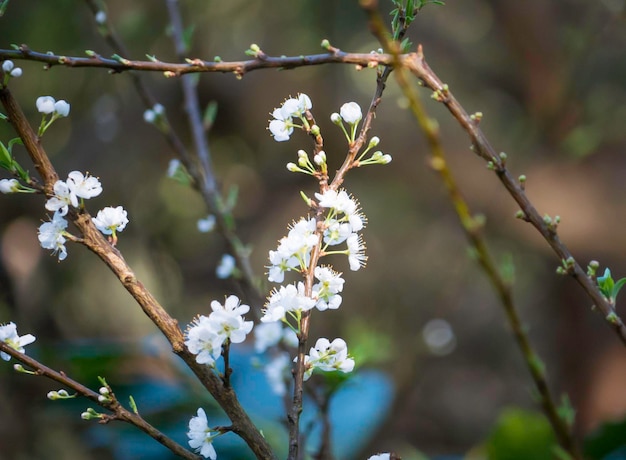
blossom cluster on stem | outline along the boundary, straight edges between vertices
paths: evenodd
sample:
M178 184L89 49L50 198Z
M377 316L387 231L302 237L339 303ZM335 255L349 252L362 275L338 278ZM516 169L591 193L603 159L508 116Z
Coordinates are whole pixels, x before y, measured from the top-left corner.
M2 61L2 70L4 73L4 77L2 82L2 86L6 87L10 78L19 78L22 74L22 69L14 65L13 61L9 60Z
M237 296L232 295L227 297L223 305L215 300L210 303L212 311L209 316L199 315L190 325L187 331L185 344L191 353L196 355L196 361L200 364L215 365L215 361L221 356L223 346L227 340L231 343L240 343L244 341L247 335L252 329L253 321L245 321L243 316L251 309L248 305L241 304Z
M60 118L68 116L70 111L70 104L63 100L56 101L52 96L39 96L36 101L36 107L39 112L42 113L42 120L38 130L38 136L41 137L54 121Z
M287 141L297 127L317 139L312 162L304 150L298 150L298 163L287 163L287 170L294 172L300 172L316 177L320 182L320 192L315 194L315 200L302 195L317 217L302 217L291 225L287 234L279 240L277 248L269 251L268 281L281 284L271 291L263 309L262 326L280 322L300 334L300 323L304 313L314 309L319 311L336 310L341 306L344 281L340 272L335 271L331 266L318 264L323 257L334 254L347 256L349 268L354 271L364 267L367 260L364 241L360 233L366 225L367 220L358 203L347 191L328 185L327 154L323 151L320 129L315 123L311 113L312 105L310 98L304 94L299 94L297 98L290 98L272 112L273 118L269 124L269 130L276 141ZM349 356L346 342L339 337L332 341L320 337L305 358L305 380L309 378L314 370L350 372L354 369L354 360ZM331 121L342 129L350 146L355 142L358 126L363 117L360 106L354 101L342 105L339 112L331 114ZM360 155L354 157L353 167L368 164L385 164L391 162L391 156L376 152L366 159L366 154L380 142L379 137L373 137ZM284 374L284 357L281 353L271 363L274 369L273 379ZM285 283L286 273L295 272L308 278L308 284L301 281ZM271 341L278 341L282 335L281 328L272 329ZM299 118L303 124L295 124Z
M57 254L59 262L67 257L67 251L65 245L67 239L70 235L66 231L68 223L65 217L68 213L70 208L78 209L84 207L84 200L99 196L102 192L102 186L98 178L78 171L71 171L65 181L61 180L56 181L53 187L54 194L46 201L45 208L49 211L54 211L52 218L39 227L38 238L42 248L52 250L53 254ZM117 241L117 232L123 231L129 221L126 212L121 205L116 207L106 207L99 211L92 220L97 229L109 237L114 245Z

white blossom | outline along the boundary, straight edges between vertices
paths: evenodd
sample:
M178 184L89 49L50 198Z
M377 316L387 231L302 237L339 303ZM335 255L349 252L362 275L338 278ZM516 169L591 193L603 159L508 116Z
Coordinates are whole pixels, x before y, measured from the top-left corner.
M0 193L6 194L15 193L19 191L19 188L20 184L18 180L14 179L4 179L0 180Z
M50 96L42 96L37 98L36 103L37 110L41 113L46 114L52 114L55 110L55 99Z
M371 456L367 459L369 460L390 460L390 454L388 453L382 453Z
M213 215L209 215L205 218L197 220L197 228L199 232L204 233L208 233L212 231L215 227L216 223L216 217Z
M101 10L96 13L95 18L96 23L100 24L104 24L106 22L107 16L105 11Z
M102 191L102 186L98 178L88 175L84 175L78 171L73 171L68 174L67 185L72 193L78 198L89 199L98 196Z
M99 211L98 212L96 217L91 219L99 231L106 235L111 235L115 233L123 231L129 221L127 217L127 211L125 211L121 205L116 207L106 207Z
M299 118L303 118L305 112L313 107L310 98L305 94L299 94L297 98L289 98L282 104L280 108L275 109L272 113L273 120L269 122L269 129L272 135L277 142L287 141L293 132L294 125L292 120L294 117Z
M2 67L3 71L11 76L16 78L21 76L22 74L22 69L18 67L14 67L14 63L10 60L7 60L2 63Z
M216 269L216 274L217 278L222 279L226 279L232 275L236 267L236 259L232 255L228 254L224 254L221 259L219 264Z
M318 237L315 233L316 226L316 222L314 218L308 219L302 218L292 226L287 236L282 238L276 251L270 251L269 254L270 263L268 275L268 280L273 282L280 283L284 281L284 272L294 270L308 266L311 251L318 241Z
M25 353L24 346L28 345L36 340L35 335L27 334L20 337L17 332L17 326L12 322L0 326L0 340L12 348L21 353ZM3 360L7 361L11 360L11 356L4 352L0 352L0 356Z
M279 290L274 290L271 294L265 306L264 315L261 319L262 322L269 322L278 321L284 319L287 312L300 312L307 311L313 308L316 303L315 299L310 298L304 294L304 283L298 282L297 286L292 284L285 286L280 286Z
M171 178L175 177L179 170L183 168L181 161L177 159L173 159L169 161L168 166L167 173L167 177Z
M216 360L221 356L222 346L225 338L217 333L216 329L206 316L202 315L196 318L187 331L185 344L190 352L196 356L196 362L213 366Z
M319 282L312 287L313 297L317 299L316 308L321 311L329 309L338 309L343 299L337 294L343 290L344 280L342 279L340 274L327 267L323 267L317 266L314 271L315 277Z
M212 441L216 434L211 434L211 430L208 426L208 421L205 411L200 407L197 412L197 416L192 417L189 422L189 430L187 434L189 446L203 457L213 460L217 460L217 454L213 445L212 446Z
M342 119L347 123L351 125L357 124L362 118L362 112L360 106L355 102L350 102L342 105L340 109L340 114Z
M293 132L293 127L291 124L291 118L284 119L276 118L270 121L269 125L269 129L272 135L277 142L281 142L289 140L290 136Z
M243 315L248 312L250 308L248 305L240 304L240 300L237 296L231 295L225 300L224 305L215 300L211 302L211 309L213 310L209 317L209 325L214 329L217 334L225 339L228 338L233 343L240 343L244 341L247 335L252 329L253 325L253 321L244 321Z
M60 212L58 213L62 216L66 216L70 205L74 207L78 207L78 199L75 193L71 189L67 183L61 180L57 180L53 186L54 196L48 199L45 205L45 208L50 211Z
M64 100L60 100L54 103L54 110L59 116L66 117L69 115L70 109L70 104L68 103Z
M314 346L310 350L309 355L305 355L305 380L308 380L315 369L326 371L333 371L337 370L346 373L351 372L354 368L355 364L354 359L348 356L347 345L343 339L337 338L331 342L325 338L319 338Z
M361 237L357 234L353 233L346 240L348 248L347 251L350 268L352 271L356 271L365 266L368 257L364 254L365 246Z
M67 257L67 252L65 246L66 239L64 236L68 223L59 212L56 212L51 221L43 223L39 228L38 233L38 239L42 248L53 250L53 254L58 253L58 260L61 261Z

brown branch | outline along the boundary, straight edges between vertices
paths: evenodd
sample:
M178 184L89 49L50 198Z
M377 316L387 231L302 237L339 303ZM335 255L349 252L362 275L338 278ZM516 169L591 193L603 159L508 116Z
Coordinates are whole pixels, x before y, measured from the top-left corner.
M568 273L575 279L592 300L597 309L608 321L622 342L626 345L626 327L621 319L580 265L559 237L555 228L546 222L528 198L523 188L506 167L505 161L499 156L489 142L476 121L472 119L448 89L426 63L420 46L418 52L402 57L402 65L422 81L424 85L439 95L441 100L461 126L468 134L472 143L472 150L479 156L491 164L498 178L519 206L526 221L532 224L543 237L557 255L561 261L570 261Z
M55 371L36 360L12 348L0 340L0 351L4 352L34 371L34 375L45 377L57 382L65 387L90 400L101 407L111 411L113 415L107 415L102 419L102 423L106 423L113 420L118 420L126 422L138 428L182 458L193 460L198 460L202 457L194 454L184 447L174 441L149 423L139 415L124 408L115 397L112 393L108 395L108 399L103 401L99 399L101 395L69 377L64 373Z
M150 319L169 341L174 352L179 355L220 405L232 422L234 431L244 440L259 459L271 459L275 457L268 443L252 422L240 404L232 388L225 388L221 380L208 366L197 363L194 355L189 352L184 345L184 336L176 320L169 315L154 297L137 278L118 250L112 246L96 228L88 212L71 210L68 215L70 219L83 235L82 243L93 252L108 266ZM8 89L4 88L0 92L0 101L3 105L15 130L24 143L32 161L42 165L42 177L46 191L52 189L53 181L58 177L43 148L38 141L35 145L36 149L31 150L32 142L36 135L25 117L18 104Z
M272 68L282 70L327 64L351 64L365 67L372 63L387 65L391 63L392 57L384 54L354 53L347 53L339 50L329 53L288 57L274 57L261 53L254 59L239 61L224 62L206 61L199 59L188 59L186 63L171 63L159 61L152 61L130 60L122 57L112 58L106 58L96 53L88 57L67 56L56 54L43 53L30 50L26 44L19 46L17 50L0 49L0 60L27 60L45 63L49 69L54 66L104 68L117 73L132 70L155 72L164 72L166 77L175 77L190 73L210 72L227 73L232 73L241 78L247 73L255 70Z
M379 14L376 9L369 10L371 27L380 42L396 56L396 80L409 102L411 110L429 145L432 155L431 165L439 174L448 192L467 239L477 255L478 262L488 277L502 305L508 322L541 399L542 408L551 425L560 446L575 459L579 460L583 458L573 437L570 428L558 412L558 406L549 388L543 366L531 344L518 313L513 297L512 284L504 279L491 256L484 238L480 220L472 216L470 209L459 189L455 178L448 165L437 127L432 121L426 112L421 101L408 80L406 69L400 63L397 42L392 41L387 34ZM448 89L442 86L442 96L447 96Z

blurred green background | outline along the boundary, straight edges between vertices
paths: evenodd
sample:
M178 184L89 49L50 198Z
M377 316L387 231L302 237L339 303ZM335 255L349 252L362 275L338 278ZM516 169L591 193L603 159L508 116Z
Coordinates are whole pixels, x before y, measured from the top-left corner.
M369 256L367 269L350 273L345 259L335 261L346 280L341 310L314 315L312 336L343 337L355 351L370 350L368 367L384 372L394 381L393 403L386 416L378 415L376 432L362 439L356 459L390 449L406 455L462 455L485 442L497 438L496 421L510 420L512 405L533 411L536 406L528 374L511 337L494 293L468 254L464 237L441 183L427 165L429 152L392 77L371 132L381 137L379 148L393 156L392 164L351 171L344 186L359 199L369 222L364 234ZM429 6L422 11L409 34L414 44L423 44L427 61L469 112L483 111L482 127L497 150L507 152L512 173L527 175L527 193L542 214L561 215L560 235L582 265L595 258L618 278L624 275L626 156L626 17L624 0L566 1L449 0L445 7ZM52 125L43 142L62 178L71 170L88 171L100 177L105 193L88 203L92 213L107 205L124 205L131 220L117 245L140 278L182 325L208 310L210 301L240 291L234 280L217 280L214 271L226 247L218 234L198 234L195 221L208 213L197 194L164 177L172 152L154 127L142 121L145 108L126 74L111 75L104 69L43 68L40 63L19 61L25 73L10 86L34 125L40 123L34 100L44 94L71 102L71 116ZM28 352L97 389L96 375L104 375L112 386L131 389L141 409L156 405L152 422L163 427L176 420L178 441L185 443L186 422L207 399L155 335L155 329L103 264L81 246L68 245L69 258L61 263L39 247L35 233L45 214L41 196L0 196L0 322L16 321L20 332L38 336ZM463 191L474 211L487 215L486 235L497 260L512 259L516 270L515 297L533 341L546 363L554 394L567 393L577 411L575 433L580 439L607 421L621 421L626 413L626 360L622 346L573 280L555 275L558 260L530 226L514 218L517 208L491 172L468 150L469 140L443 107L421 92L428 110L439 121L444 144ZM331 169L340 166L346 151L341 133L327 118L345 102L355 101L367 108L375 87L375 72L344 65L330 65L285 71L254 71L238 81L233 75L201 74L198 89L202 106L216 100L219 112L209 140L221 187L239 186L239 201L235 211L239 236L252 247L252 264L261 277L268 252L285 233L287 224L307 212L298 191L315 192L315 182L285 170L300 148L311 150L308 138L297 133L289 143L275 143L266 130L269 113L287 97L304 91L313 101L313 112L321 128ZM343 51L364 52L379 48L356 1L187 1L181 1L185 21L195 26L191 58L241 60L252 42L270 55L316 54L324 37ZM56 384L14 373L9 364L0 366L0 459L52 459L167 458L163 449L149 455L140 446L156 444L148 438L137 440L138 450L112 448L121 432L80 421L84 403L49 402L44 395ZM91 12L82 1L13 0L0 23L0 48L24 43L34 50L81 57L87 48L106 56L113 54L98 33ZM108 13L134 60L152 54L164 61L175 61L164 1L106 1ZM192 145L184 114L179 81L155 73L143 75L188 146ZM447 321L455 335L444 349L427 345L423 327L436 318ZM5 143L15 135L7 124L1 124L0 139ZM22 148L16 147L17 157L29 166ZM529 414L522 426L538 426ZM380 1L385 16L392 2ZM154 397L168 406L159 412Z

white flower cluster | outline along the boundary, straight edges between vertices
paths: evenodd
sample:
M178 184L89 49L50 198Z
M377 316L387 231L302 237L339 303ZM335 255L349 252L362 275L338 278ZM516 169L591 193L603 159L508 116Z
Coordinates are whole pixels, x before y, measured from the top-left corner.
M312 104L310 98L305 94L299 94L297 98L289 98L280 107L273 110L272 115L274 119L269 122L269 130L276 141L280 142L288 140L293 131L293 127L302 127L294 124L293 119L297 118L301 120L304 126L309 126L305 116L306 111L312 109Z
M198 408L197 415L191 418L189 424L189 430L187 434L189 439L189 446L192 448L204 458L208 458L212 460L216 460L217 454L212 443L213 438L220 433L211 433L212 430L209 428L206 414L203 408Z
M312 251L319 247L319 257L335 254L347 255L350 269L355 271L364 266L367 259L364 242L359 232L365 227L366 219L360 209L358 202L345 191L327 188L315 194L315 200L306 199L313 208L324 210L323 219L304 217L293 223L287 235L280 240L277 249L269 251L268 281L283 284L286 272L306 273L309 269ZM303 282L284 284L272 290L265 305L262 324L281 322L294 330L299 330L299 323L303 313L315 308L320 311L337 309L341 305L344 280L332 267L317 265L313 271L315 282L308 294ZM310 98L303 93L296 98L287 99L280 108L274 110L269 129L276 141L288 140L295 127L317 136L320 132L310 112L312 106ZM350 372L354 367L354 360L349 357L346 342L340 338L331 341L321 337L305 358L305 378L309 378L314 370ZM360 106L353 101L342 105L339 113L331 114L331 121L341 127L349 143L355 142L357 128L363 116ZM318 178L324 178L327 170L325 152L318 148L311 163L307 153L302 150L298 151L298 164L290 163L286 166L290 171L307 173ZM391 157L376 151L369 159L363 159L365 154L379 143L379 138L373 137L367 147L355 160L354 165L390 163ZM273 387L283 389L276 383L283 376L286 363L284 354L280 354L269 364L274 371L270 379ZM282 326L272 331L272 341L278 342L283 334ZM301 126L294 124L295 118L303 121ZM257 333L257 344L263 335ZM337 249L338 245L344 245L344 249Z
M98 196L102 191L101 183L97 178L77 171L73 171L69 173L66 181L58 180L53 187L54 195L48 199L45 205L46 210L55 212L51 220L42 224L39 228L38 238L42 247L51 250L58 255L59 261L64 260L67 256L65 245L67 235L66 230L68 223L65 218L70 208L79 208L83 200ZM98 212L96 217L91 219L95 225L104 235L112 235L112 241L116 242L116 232L123 231L128 223L127 213L121 205L117 207L106 207Z
M358 232L364 228L367 219L360 211L358 203L348 195L345 190L337 191L329 189L323 193L316 193L317 206L328 210L319 231L317 221L312 218L302 218L292 226L288 234L280 240L277 249L269 251L268 281L282 283L287 271L305 272L308 268L311 252L316 245L321 244L322 255L337 254L347 255L351 270L355 271L364 266L367 258L363 241ZM344 281L341 274L326 266L316 266L313 273L318 282L312 287L312 296L306 296L303 282L281 286L272 291L265 306L262 322L287 321L287 314L297 320L302 312L315 308L321 311L339 308L342 299L339 293L343 290ZM348 249L335 251L334 246L346 243Z
M24 346L28 345L36 340L34 336L30 334L19 336L17 332L17 326L12 322L4 325L0 325L0 341L5 343L20 353L25 353ZM8 361L12 358L6 353L0 351L0 356L3 360Z
M318 369L324 371L340 371L346 373L351 372L354 368L355 364L354 360L348 356L347 344L343 339L337 338L331 342L325 338L319 338L314 346L310 350L310 354L305 356L305 370L304 379L308 381L314 369Z
M232 295L225 299L224 305L217 301L211 301L211 307L212 311L208 317L203 315L198 316L187 330L185 344L191 353L195 355L198 363L213 366L216 360L221 356L223 344L228 340L232 343L240 343L244 341L248 333L252 330L253 322L244 320L243 315L249 311L250 307L241 303L237 296Z
M16 78L21 76L22 74L22 69L18 67L15 67L13 61L9 60L7 60L2 63L2 69L6 75Z
M196 362L213 366L222 353L222 347L228 341L232 343L240 343L244 341L248 333L252 330L253 322L244 320L243 315L249 311L250 307L241 303L237 296L232 295L227 297L223 305L217 301L211 301L211 307L212 311L209 316L200 315L194 320L187 330L185 344L189 351L196 356ZM189 438L189 445L198 452L201 456L215 460L217 455L212 442L219 432L213 432L208 426L208 421L204 410L199 408L196 416L192 417L189 423L189 430L187 434Z
M151 124L155 123L158 119L164 115L165 109L163 105L157 103L152 108L145 111L143 115L144 121Z
M38 130L38 136L41 137L54 121L62 117L68 117L70 110L70 104L63 100L56 101L52 96L39 96L36 101L36 107L39 112L43 114L41 123Z
M56 101L53 97L49 96L42 96L37 98L36 103L37 110L41 113L45 115L51 114L63 117L68 117L70 109L70 104L63 100Z

